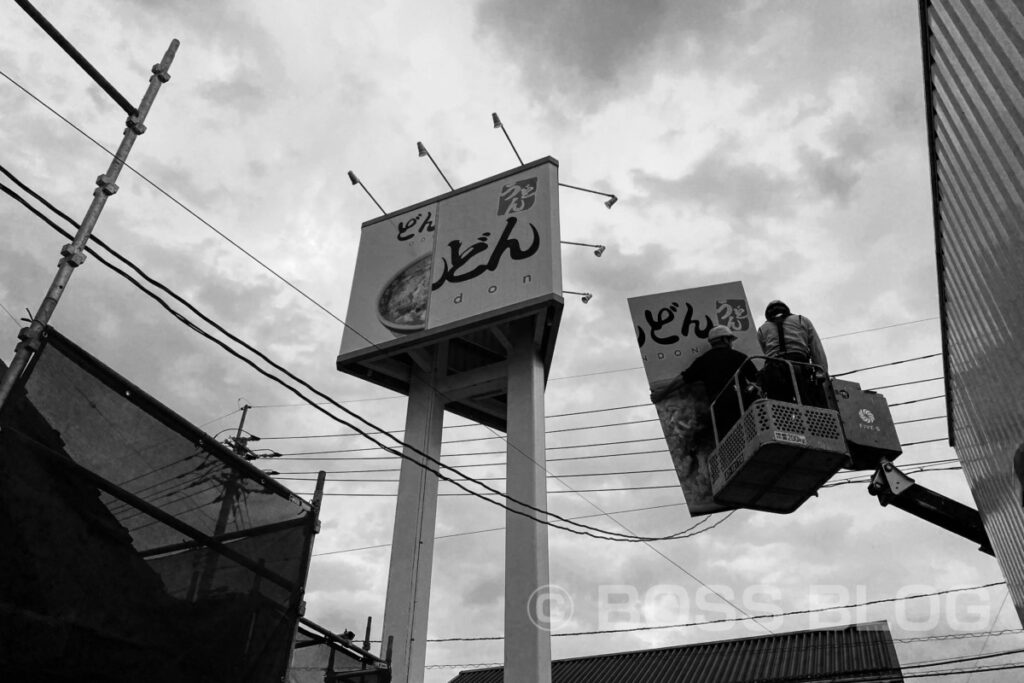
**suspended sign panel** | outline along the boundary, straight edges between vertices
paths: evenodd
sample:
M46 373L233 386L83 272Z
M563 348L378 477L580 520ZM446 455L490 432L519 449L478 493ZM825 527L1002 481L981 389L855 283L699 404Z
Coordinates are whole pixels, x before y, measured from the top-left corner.
M507 324L513 319L536 315L542 318L544 334L538 345L548 368L562 305L557 161L548 157L363 224L345 328L337 364L338 369L399 391L407 392L409 373L415 362L410 353L443 345L452 372L463 372L503 361L507 355ZM495 422L465 402L451 404L450 410L498 426L505 420L502 398L491 393L486 410Z
M749 355L761 355L749 306L740 281L632 298L628 301L635 333L650 388L655 393L665 388L710 347L706 337L714 325L725 325L737 336L732 348ZM707 460L715 445L709 412L710 397L703 383L685 384L657 402L656 406L672 459L691 515L702 515L732 508L714 502Z

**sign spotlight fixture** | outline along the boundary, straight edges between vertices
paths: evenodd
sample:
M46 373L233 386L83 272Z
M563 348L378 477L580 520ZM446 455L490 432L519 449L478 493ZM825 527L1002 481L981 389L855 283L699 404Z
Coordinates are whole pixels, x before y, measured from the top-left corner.
M561 244L567 244L586 247L591 247L595 249L594 253L596 257L601 257L606 249L605 245L592 244L561 240Z
M593 294L588 292L580 292L567 290L563 290L563 294L571 294L580 296L582 300L582 303L586 304L593 298Z
M352 185L360 185L364 191L371 199L381 212L385 215L387 213L362 182L353 171L349 170L347 173L349 179Z
M617 196L613 194L599 191L593 189L585 188L565 183L559 182L560 186L603 196L610 198L604 202L605 206L610 209L618 200Z
M430 153L421 141L417 141L417 149L419 157L427 157L444 180L450 190L454 191L454 188L445 175L441 170Z
M497 113L495 111L492 115L492 121L494 129L501 129L509 143L517 159L521 165L524 163L502 122Z

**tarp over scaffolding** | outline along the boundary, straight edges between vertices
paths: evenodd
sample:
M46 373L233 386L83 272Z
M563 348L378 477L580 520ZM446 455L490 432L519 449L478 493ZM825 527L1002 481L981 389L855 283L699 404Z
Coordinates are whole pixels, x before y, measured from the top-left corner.
M9 680L279 683L285 675L295 635L316 524L316 509L127 381L51 328L0 415L0 650L0 679Z

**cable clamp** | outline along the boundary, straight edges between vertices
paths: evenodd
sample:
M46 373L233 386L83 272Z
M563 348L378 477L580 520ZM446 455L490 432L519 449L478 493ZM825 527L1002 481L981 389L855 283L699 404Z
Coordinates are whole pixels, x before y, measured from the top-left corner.
M31 326L20 329L18 335L20 342L19 346L25 348L34 353L38 351L41 347L41 330Z
M321 522L318 518L315 522L313 532L315 534L319 534L321 530Z
M62 262L68 264L73 268L78 266L85 262L86 256L80 247L76 247L72 244L66 244L61 248Z
M154 64L152 68L152 72L157 78L161 83L167 83L170 79L170 75L168 69L164 67L160 64Z
M126 120L126 124L127 128L137 135L142 135L147 131L146 127L142 122L140 116L137 114L132 114Z
M108 196L115 194L118 190L120 188L105 175L101 175L97 177L96 181L99 191Z

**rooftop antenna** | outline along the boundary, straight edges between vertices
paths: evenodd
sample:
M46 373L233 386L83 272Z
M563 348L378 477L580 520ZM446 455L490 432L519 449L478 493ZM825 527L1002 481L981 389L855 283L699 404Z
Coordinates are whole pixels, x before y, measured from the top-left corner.
M522 166L524 163L502 122L497 113L492 113L492 117L493 127L497 129L501 129L509 143L517 159Z
M428 157L441 176L452 191L455 189L441 170L432 156L423 144L422 142L418 141L417 143L418 157Z
M352 170L348 170L348 176L352 184L361 186L366 193L385 216L387 213Z

